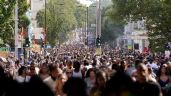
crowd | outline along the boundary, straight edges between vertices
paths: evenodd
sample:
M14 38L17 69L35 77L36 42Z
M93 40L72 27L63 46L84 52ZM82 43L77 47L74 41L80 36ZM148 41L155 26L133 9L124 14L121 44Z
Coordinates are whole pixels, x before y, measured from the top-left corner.
M97 56L94 48L89 48L83 45L64 45L60 46L47 50L46 54L40 54L33 52L31 52L30 56L24 64L22 59L15 60L12 56L6 58L6 61L1 58L0 61L0 96L171 96L171 65L170 58L165 58L164 56L160 55L143 54L138 52L124 52L119 50L102 48L102 55Z

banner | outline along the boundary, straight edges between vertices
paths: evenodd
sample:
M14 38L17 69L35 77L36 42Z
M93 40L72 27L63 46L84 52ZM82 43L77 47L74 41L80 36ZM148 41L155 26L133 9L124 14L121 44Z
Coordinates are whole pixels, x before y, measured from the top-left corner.
M102 53L102 52L101 48L96 48L96 55L101 55Z
M132 43L133 45L133 41L130 39L128 39L128 43L127 46L128 50L132 50L133 48Z
M0 51L0 57L7 58L9 56L9 52L5 51Z
M6 52L9 52L9 48L7 47L2 47L1 46L0 51Z
M31 51L41 53L41 46L36 44L33 44L31 50Z

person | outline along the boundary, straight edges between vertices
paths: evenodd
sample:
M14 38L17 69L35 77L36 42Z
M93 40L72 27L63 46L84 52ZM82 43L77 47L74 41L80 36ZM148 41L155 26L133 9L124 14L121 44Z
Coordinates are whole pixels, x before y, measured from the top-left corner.
M32 62L30 66L30 73L29 74L31 77L37 75L36 72L36 70L34 62Z
M98 71L96 75L96 79L95 86L91 89L90 94L90 96L101 96L103 91L105 90L105 84L107 80L107 77L105 72L101 71L99 73Z
M148 73L149 79L150 80L154 82L157 82L156 78L156 74L155 74L150 66L148 67L147 65L148 69Z
M96 71L92 68L87 71L85 81L87 85L87 93L89 94L91 89L94 87L96 79Z
M39 75L40 77L43 81L47 78L49 77L49 70L48 65L44 63L41 67L40 72L39 70Z
M148 69L146 65L142 63L138 65L137 68L137 76L135 84L134 93L135 91L135 96L160 96L162 95L160 85L155 82L149 80L148 71Z
M44 79L44 83L46 84L51 88L52 92L54 92L55 95L56 91L56 81L58 78L59 74L61 70L54 64L50 65L49 66L50 76L48 78Z
M76 77L78 78L74 77L71 77L71 79L70 77L64 85L63 88L64 96L88 96L86 92L87 85L86 84L83 79Z
M134 86L133 88L134 83L132 79L127 73L123 72L116 72L111 78L110 80L106 82L106 86L105 91L104 90L102 96L133 96L135 95L133 90Z
M31 77L30 81L27 83L23 83L23 84L15 82L16 81L12 80L9 82L8 83L7 87L5 88L7 88L2 96L54 96L52 92L48 86L42 82L42 81L39 77L35 75L36 76Z
M147 63L147 66L149 66L154 70L158 69L158 66L156 61L154 60L155 61L151 60L148 65Z
M71 60L67 60L66 64L67 62L67 69L73 69L72 66L73 65Z
M67 76L65 74L61 74L59 77L59 78L56 83L56 92L57 96L63 96L64 94L62 89L64 85L67 80Z
M83 77L83 76L82 72L80 68L81 66L80 62L76 61L75 61L73 66L74 68L73 72L72 73L72 77L84 78Z
M72 72L74 72L70 69L66 69L65 75L66 73L67 78L71 78L72 76Z
M168 84L170 81L170 79L168 69L166 64L165 64L161 65L161 66L159 70L158 77L158 82L160 85L162 89L163 93L165 93L165 88Z
M128 68L128 63L124 60L120 62L120 70L118 71L125 72L126 72Z
M29 82L29 81L31 77L29 76L27 76L26 71L26 67L25 66L21 66L23 67L19 68L18 72L18 76L16 77L16 81L20 83Z
M7 89L8 81L7 83L8 78L6 76L5 71L3 66L0 66L0 96L2 96L6 90ZM0 59L0 61L1 61L1 60Z

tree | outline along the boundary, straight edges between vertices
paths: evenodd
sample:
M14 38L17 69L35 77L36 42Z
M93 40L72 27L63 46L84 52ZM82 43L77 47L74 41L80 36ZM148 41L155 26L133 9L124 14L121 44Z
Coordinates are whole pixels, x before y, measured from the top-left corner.
M24 27L26 30L29 25L30 23L30 21L26 15L27 10L28 12L29 4L27 4L27 0L18 0L18 4L19 8L18 12L19 20L19 28Z
M86 16L86 6L84 6L81 4L77 5L75 6L77 6L75 12L74 11L77 22L77 28L81 28L85 26Z
M130 21L145 20L147 31L148 29L148 35L151 49L156 52L160 52L165 50L164 48L166 43L171 42L171 38L170 40L171 34L171 26L170 28L171 20L171 1L169 0L113 0L113 9L117 9L113 11L113 16L114 20L116 18L122 21L126 22Z
M102 19L101 17L102 21L101 29L102 35L101 33L102 37L101 35L102 44L103 43L107 42L112 44L116 39L118 37L123 34L124 28L123 23L120 21L115 20L110 17L114 15L110 14L113 12L113 8L111 7L112 3L110 0L105 1L105 0L101 2L102 6L101 4L102 12L101 11ZM96 14L93 13L96 13L96 8L93 8L97 6L97 2L94 2L94 3L90 5L89 10L89 18L90 18L88 22L89 23L89 27L91 27L91 24L96 24Z
M10 21L11 23L10 18L12 17L13 13L14 6L15 4L15 0L1 0L0 3L0 22L1 20L0 27L0 39L2 40L3 44L0 44L0 46L5 46L4 42L5 43L7 43L9 38L10 38L10 37L12 33L12 26L10 26Z
M1 19L0 28L0 38L3 42L4 43L0 45L5 46L4 44L13 45L14 47L14 24L15 24L13 19L15 18L13 18L14 14L14 8L16 1L17 0L1 0L0 3L0 21ZM27 4L27 0L20 0L18 1L19 5L18 3L19 7L19 28L23 27L27 29L27 27L30 23L30 22L26 16L25 14L29 6Z
M47 4L47 11L46 15L47 25L47 41L53 46L58 42L63 43L66 39L67 41L68 35L66 35L77 27L79 27L83 25L83 15L81 11L84 10L83 8L79 7L80 9L80 11L78 11L77 6L78 2L75 0L49 0L49 2ZM44 25L45 16L44 9L38 12L36 17L38 24L40 27L44 27L45 23ZM75 12L77 11L78 13Z
M121 34L122 36L124 31L124 27L123 23L115 21L114 21L110 18L110 14L108 14L112 11L110 6L102 10L102 15L103 13L102 18L102 37L101 37L104 44L106 42L110 43L114 43L112 42L115 41L117 37L118 38Z
M2 25L6 23L11 17L12 16L15 3L15 0L1 0L0 3L0 18L1 22L0 25Z

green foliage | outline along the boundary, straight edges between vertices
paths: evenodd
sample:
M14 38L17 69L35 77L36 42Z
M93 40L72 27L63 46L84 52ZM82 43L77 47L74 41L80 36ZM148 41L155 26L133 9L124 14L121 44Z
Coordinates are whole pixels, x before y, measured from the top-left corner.
M10 20L13 15L13 11L15 4L15 0L1 0L0 3L0 22L1 20L0 27L0 38L2 42L1 43L3 44L0 44L1 48L3 45L4 47L6 43L7 45L11 40L11 36L14 36L12 35L13 33L13 29L11 25L9 25L13 22L11 21Z
M171 1L169 0L113 0L113 8L116 9L118 9L113 12L114 15L112 16L114 17L123 21L127 21L126 22L131 20L135 21L140 20L145 20L146 22L146 26L148 31L148 35L150 43L150 48L151 46L152 51L159 52L160 52L166 49L164 49L164 44L168 42L171 42L171 26L170 28L171 20Z
M102 14L102 41L105 42L111 42L115 41L116 38L123 34L124 30L124 28L123 23L117 21L113 21L112 18L110 18L111 7L108 7L102 10L102 12L103 16Z
M27 0L18 0L18 4L19 8L18 12L19 20L19 28L24 27L26 30L29 25L30 23L30 21L26 15L25 13L28 11L29 5L27 4Z
M12 16L15 3L15 0L1 0L0 3L0 22L1 20L0 26L4 26L2 25L7 22L11 17Z
M63 42L68 38L67 36L69 35L66 35L77 27L79 27L83 26L84 18L83 20L84 16L83 13L85 12L84 10L84 6L79 7L77 6L78 2L75 0L49 0L49 3L48 1L46 11L47 29L47 39L50 44L51 45L53 46L58 42L62 43ZM37 15L36 18L40 27L44 27L45 19L45 13L44 9L42 10L40 10Z
M38 20L37 24L41 27L45 26L44 25L44 23L45 15L44 10L40 10L40 12L39 10L36 16L37 22Z
M2 45L6 44L13 45L15 44L13 44L14 42L14 17L13 19L14 15L14 10L16 2L16 0L1 0L0 3L0 22L1 20L0 27L0 38L3 42L4 44L0 44ZM19 13L18 15L19 17L19 28L23 27L26 28L27 28L27 27L30 23L29 19L27 18L25 14L27 10L29 7L27 3L27 0L18 0L19 10L18 9Z
M120 23L122 22L118 20L114 20L112 16L113 16L113 9L114 11L113 7L111 7L112 2L110 0L106 1L104 0L104 1L102 0L101 4L103 5L101 5L102 9L102 22L101 29L102 35L101 33L102 37L101 35L102 43L108 42L109 44L110 42L113 43L117 37L123 34L124 28L123 23ZM89 10L89 27L92 24L96 24L96 14L93 14L97 12L96 11L97 2L94 2L94 3L90 5Z
M86 7L80 4L78 5L77 6L75 11L75 15L77 22L77 27L80 28L84 26L85 25L86 17Z

